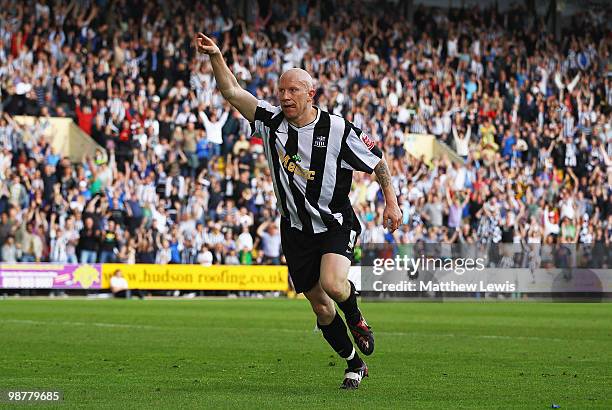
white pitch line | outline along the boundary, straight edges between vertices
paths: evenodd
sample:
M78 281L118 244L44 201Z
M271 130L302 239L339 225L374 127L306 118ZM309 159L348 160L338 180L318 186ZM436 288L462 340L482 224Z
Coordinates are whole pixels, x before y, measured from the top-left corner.
M390 336L435 336L455 338L466 337L490 339L502 339L511 340L515 339L524 340L555 341L569 341L569 339L555 338L548 337L528 336L519 336L497 335L468 335L464 334L442 333L433 333L411 332L377 332L374 334L380 334ZM587 340L592 341L597 341L592 339L581 339L581 341Z
M93 322L85 322L63 321L42 321L15 319L0 319L0 322L28 324L43 325L57 325L80 326L92 326L99 327L122 328L130 328L151 329L162 328L160 327L145 325L125 324L115 323Z
M400 332L390 332L378 331L374 335L408 337L437 337L460 338L501 339L499 340L523 340L546 341L567 342L572 341L568 339L549 337L527 336L491 335L474 335L447 333ZM95 322L61 321L41 321L22 319L0 319L0 322L22 324L45 325L87 326L110 328L157 329L164 330L177 329L171 327L147 325ZM250 327L245 329L289 333L313 333L313 330L307 330L280 328L256 328ZM241 330L244 328L230 327L215 327L216 330L226 330L230 331ZM594 339L580 339L581 342L600 342L600 340Z

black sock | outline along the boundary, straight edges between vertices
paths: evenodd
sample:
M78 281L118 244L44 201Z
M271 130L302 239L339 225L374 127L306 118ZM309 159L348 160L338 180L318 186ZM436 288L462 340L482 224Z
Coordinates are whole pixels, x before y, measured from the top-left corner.
M359 356L356 350L355 349L353 350L354 354L354 355L352 359L346 359L348 369L356 369L360 368L363 364L363 362Z
M346 359L349 366L349 368L359 368L362 362L353 346L353 345L348 335L346 326L337 311L335 317L329 325L322 325L318 323L317 325L322 332L324 337L328 343L342 358Z
M356 293L356 289L353 283L349 281L351 288L349 297L345 301L337 303L338 307L344 312L347 323L354 325L360 320L361 315L358 309Z

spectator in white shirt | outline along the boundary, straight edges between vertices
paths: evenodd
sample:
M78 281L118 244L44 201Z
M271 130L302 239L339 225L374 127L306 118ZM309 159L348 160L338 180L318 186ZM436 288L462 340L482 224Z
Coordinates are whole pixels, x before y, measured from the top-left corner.
M228 111L224 111L220 118L217 121L217 116L214 110L211 114L210 119L209 118L204 111L200 111L199 115L205 127L208 139L212 146L213 155L218 156L221 154L221 146L223 142L222 133L222 129L224 125L228 118L229 113Z
M178 114L177 114L175 122L176 125L184 126L188 123L196 123L197 119L194 113L192 113L190 108L188 104L185 104L183 108L184 111Z
M467 133L462 132L458 132L455 126L453 124L452 129L457 154L461 156L464 160L467 159L469 152L469 144L471 133L471 127L467 126Z
M250 233L247 225L243 225L241 234L238 236L236 244L239 251L243 251L250 252L253 248L253 239Z
M198 253L197 261L200 265L207 266L211 266L213 261L213 256L211 252L210 252L205 244L201 248L199 255Z
M128 282L123 275L121 270L117 269L114 273L110 280L110 288L112 293L114 297L120 298L124 298L129 299L131 296L131 292L128 285ZM145 298L143 294L139 289L134 290L140 299Z

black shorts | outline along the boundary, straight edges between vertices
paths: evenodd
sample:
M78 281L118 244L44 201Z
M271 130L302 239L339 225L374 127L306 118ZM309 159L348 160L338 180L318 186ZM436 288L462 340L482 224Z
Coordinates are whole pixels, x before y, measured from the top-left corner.
M296 292L300 293L308 291L316 285L320 276L320 265L322 256L327 253L334 253L347 257L352 263L354 246L361 229L353 230L341 228L316 234L309 234L292 227L288 220L281 218L281 242L291 278Z

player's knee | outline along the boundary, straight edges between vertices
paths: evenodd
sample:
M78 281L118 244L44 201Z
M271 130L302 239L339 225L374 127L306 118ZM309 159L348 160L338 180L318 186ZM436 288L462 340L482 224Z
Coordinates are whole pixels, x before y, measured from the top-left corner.
M327 324L332 321L335 314L335 309L332 303L312 303L312 309L316 316L319 323Z
M351 289L346 287L348 282L344 281L329 280L321 283L322 287L329 297L335 301L341 301L345 300L348 296L348 290Z

